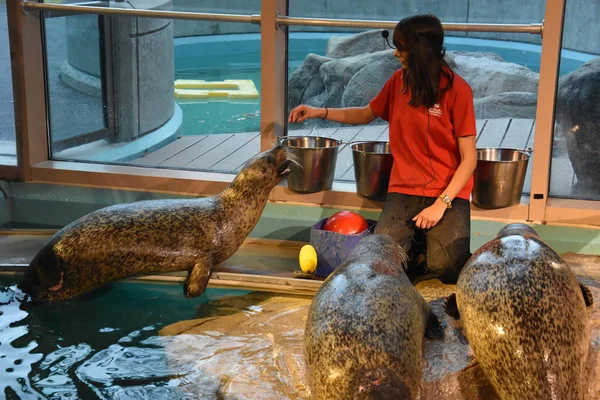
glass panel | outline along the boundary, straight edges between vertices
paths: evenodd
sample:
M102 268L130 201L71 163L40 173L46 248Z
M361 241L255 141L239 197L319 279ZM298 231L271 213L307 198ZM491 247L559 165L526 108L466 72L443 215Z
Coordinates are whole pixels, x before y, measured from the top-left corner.
M206 13L231 14L245 15L260 14L261 10L261 0L230 0L226 1L218 0L205 0L201 1L195 0L169 0L164 3L171 3L171 9L175 11L182 11ZM256 33L260 33L260 25L249 25L238 23L217 22L205 23L200 23L195 21L179 20L173 20L175 37L235 34Z
M67 64L81 72L76 82L70 82L69 90L75 90L81 84L95 78L94 71L83 71L73 64L92 62L105 72L102 81L106 111L104 135L94 137L84 145L79 144L52 153L55 159L90 161L158 167L231 172L239 170L242 164L260 150L260 33L251 33L257 28L249 24L236 24L238 32L244 32L247 27L247 33L235 33L222 29L219 23L199 21L189 25L190 30L179 33L173 20L126 17L102 17L99 24L87 19L79 25L78 37L88 39L84 46L82 40L64 43L67 51L61 56L49 52L49 62L59 65ZM74 114L72 109L51 107L53 118L68 120L79 118L89 125L102 121L100 112L89 118ZM54 128L52 135L60 135L64 131Z
M105 98L102 87L99 33L101 28L99 17L91 14L44 19L47 80L51 147L51 152L59 159L62 152L77 145L86 144L107 136L105 117Z
M533 146L533 141L541 47L539 35L446 31L445 35L446 59L455 72L466 80L473 90L478 132L477 147L527 148ZM364 106L377 95L387 80L400 66L379 30L343 29L298 26L290 29L289 46L288 110L302 103L318 107ZM443 22L542 23L544 8L544 1L510 1L480 4L479 0L448 2L431 0L420 2L398 2L356 3L344 1L322 3L319 7L314 2L290 1L290 15L298 17L341 18L369 20L392 20L419 13L433 13ZM316 119L300 124L289 124L289 135L306 133L334 137L347 142L353 140L388 140L387 122L377 119L367 126L351 126ZM351 181L355 179L351 149L346 148L340 151L335 172L335 179ZM531 173L527 172L524 193L529 193Z
M214 0L142 0L117 1L112 3L104 0L95 1L67 0L59 0L63 4L74 3L91 6L106 6L123 8L179 11L205 13L246 15L261 14L261 0L230 0L226 1ZM260 25L246 25L238 23L219 22L199 24L195 21L183 20L173 20L173 30L176 37L237 33L260 33ZM44 3L56 3L58 0L43 0Z
M600 17L600 8L597 3L581 0L568 0L566 5L559 73L550 180L550 197L600 200L600 115L598 108L600 85L600 26L596 23Z
M16 152L15 129L13 94L10 54L7 19L7 11L5 2L0 1L0 93L3 93L0 97L0 165L16 165Z

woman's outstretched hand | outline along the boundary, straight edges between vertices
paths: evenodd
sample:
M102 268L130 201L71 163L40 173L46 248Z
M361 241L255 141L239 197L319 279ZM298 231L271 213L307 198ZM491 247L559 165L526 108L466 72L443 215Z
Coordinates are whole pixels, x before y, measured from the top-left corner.
M325 110L318 108L311 107L306 105L299 105L293 109L290 113L289 118L289 122L294 123L301 123L308 119L315 118L322 118L322 114L324 114Z

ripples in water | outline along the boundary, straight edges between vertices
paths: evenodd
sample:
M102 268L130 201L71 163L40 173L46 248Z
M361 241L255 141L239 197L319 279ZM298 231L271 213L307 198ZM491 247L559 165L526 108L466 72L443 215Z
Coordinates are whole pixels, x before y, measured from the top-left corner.
M229 383L228 374L239 374L236 370L246 363L238 357L265 357L251 352L260 352L264 339L253 336L223 339L221 334L212 331L204 335L194 335L196 344L189 346L177 336L159 336L159 330L168 324L221 313L205 304L215 300L243 295L246 291L217 290L211 289L199 299L189 300L184 298L178 285L117 283L110 289L76 300L32 307L20 291L14 287L1 287L7 282L0 280L0 393L10 399L78 399L158 399L219 398L218 392ZM220 365L220 375L214 375L214 367L202 368L202 363ZM197 358L198 362L178 362L188 357ZM204 353L197 357L192 356L200 347L204 349ZM255 307L243 311L249 313L260 312ZM228 308L223 314L232 314L235 310Z

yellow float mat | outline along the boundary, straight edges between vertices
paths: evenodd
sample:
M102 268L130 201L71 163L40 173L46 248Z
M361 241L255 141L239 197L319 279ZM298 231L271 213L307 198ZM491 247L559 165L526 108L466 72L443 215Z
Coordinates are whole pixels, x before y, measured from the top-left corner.
M215 81L193 80L186 80L180 79L175 81L175 96L179 98L201 99L216 98L221 98L225 97L233 99L248 98L258 98L259 95L254 83L252 80L233 80Z

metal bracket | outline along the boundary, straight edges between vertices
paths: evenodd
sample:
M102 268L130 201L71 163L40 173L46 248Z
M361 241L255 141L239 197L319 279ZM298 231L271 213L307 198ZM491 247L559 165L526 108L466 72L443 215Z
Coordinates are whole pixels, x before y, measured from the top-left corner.
M281 26L279 22L280 20L281 15L280 11L277 11L276 17L275 20L275 24L276 30L281 30Z
M27 1L25 0L21 0L20 8L23 15L28 15L29 13L27 9L25 7L25 3L27 3Z

